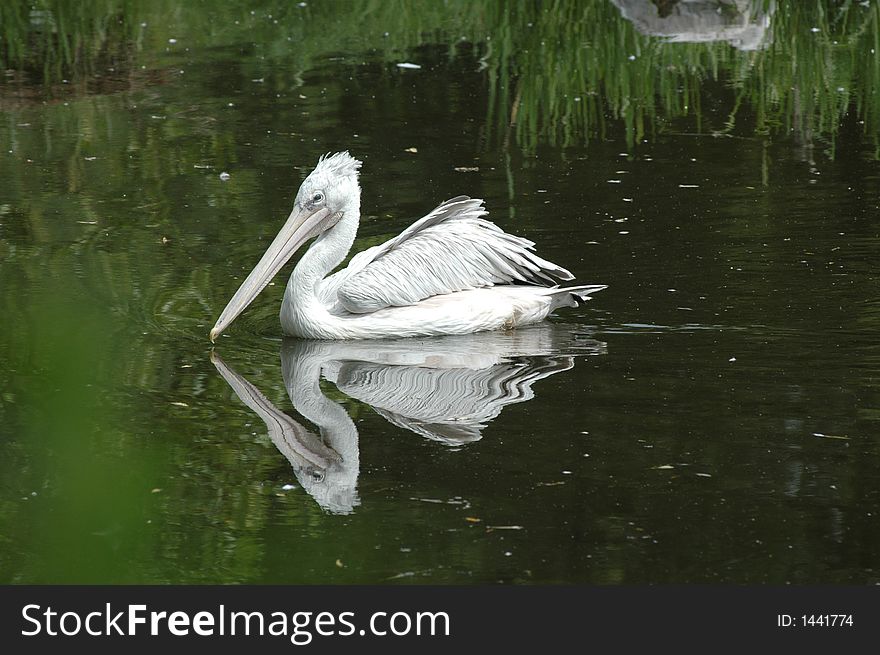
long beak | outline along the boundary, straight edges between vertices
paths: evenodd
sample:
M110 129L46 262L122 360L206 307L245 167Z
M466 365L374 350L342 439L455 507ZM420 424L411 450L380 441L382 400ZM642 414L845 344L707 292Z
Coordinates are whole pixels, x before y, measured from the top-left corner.
M301 246L310 238L327 229L326 221L334 215L328 208L311 209L295 207L284 225L258 263L233 296L221 314L210 333L210 338L212 342L239 316Z
M210 357L211 361L242 402L255 412L266 424L271 440L296 470L312 470L323 471L342 461L341 455L321 441L319 437L305 428L275 406L251 383L232 369L212 350Z

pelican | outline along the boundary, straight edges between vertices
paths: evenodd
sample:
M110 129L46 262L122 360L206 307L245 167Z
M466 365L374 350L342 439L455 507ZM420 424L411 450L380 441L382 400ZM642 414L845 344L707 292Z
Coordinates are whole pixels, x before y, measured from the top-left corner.
M293 210L273 242L230 300L209 334L212 342L239 316L293 255L308 240L317 237L293 270L285 291L279 318L285 335L309 339L367 339L462 334L520 326L541 321L560 306L575 306L606 285L588 285L560 288L557 281L574 279L570 272L534 254L534 242L506 233L484 217L483 200L460 196L446 201L391 240L354 255L347 267L327 277L346 257L355 239L359 223L361 192L358 179L361 163L346 151L323 156L299 188Z

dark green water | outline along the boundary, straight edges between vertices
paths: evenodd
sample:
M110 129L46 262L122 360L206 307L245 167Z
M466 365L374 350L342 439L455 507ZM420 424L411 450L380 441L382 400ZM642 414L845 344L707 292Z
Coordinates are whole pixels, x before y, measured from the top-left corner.
M877 7L827 2L818 14L775 11L763 47L740 51L725 42L672 44L640 33L609 3L584 4L584 17L552 5L504 11L490 4L409 5L358 3L345 16L319 3L256 3L221 10L156 2L106 15L106 42L53 72L35 63L62 56L51 52L14 62L0 87L0 498L0 578L1 582L354 583L880 583L880 284L880 164L877 160ZM340 148L362 159L363 212L358 250L391 237L443 199L460 194L483 198L498 225L536 241L541 255L570 269L580 282L610 285L587 306L560 311L548 325L505 334L358 346L283 342L277 316L288 267L216 345L217 365L206 332L287 216L298 185L320 154ZM241 402L228 378L255 388L296 423L284 433L292 450L281 453L258 414ZM299 383L313 390L303 402L345 410L302 417L286 392ZM442 399L435 370L417 364L428 356L443 359L456 393ZM63 52L32 12L23 42L37 53L43 38ZM792 88L787 70L802 76L797 98L762 91ZM86 37L99 19L80 16Z

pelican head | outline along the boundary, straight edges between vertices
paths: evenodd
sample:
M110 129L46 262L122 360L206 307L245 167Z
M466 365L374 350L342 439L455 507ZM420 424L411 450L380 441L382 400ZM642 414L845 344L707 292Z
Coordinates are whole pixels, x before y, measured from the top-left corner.
M294 207L284 225L260 260L230 300L210 332L210 338L212 342L233 322L265 287L297 250L308 240L328 232L347 215L359 212L360 187L358 181L358 171L362 163L346 151L321 157L316 167L302 183L296 196Z

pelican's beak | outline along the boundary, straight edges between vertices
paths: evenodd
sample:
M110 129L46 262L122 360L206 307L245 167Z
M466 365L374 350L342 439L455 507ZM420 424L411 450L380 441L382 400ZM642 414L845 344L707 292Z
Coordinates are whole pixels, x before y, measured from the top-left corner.
M210 338L212 342L238 317L264 288L298 249L308 240L333 226L342 216L326 208L295 207L284 225L258 263L238 289L221 314L210 333Z

